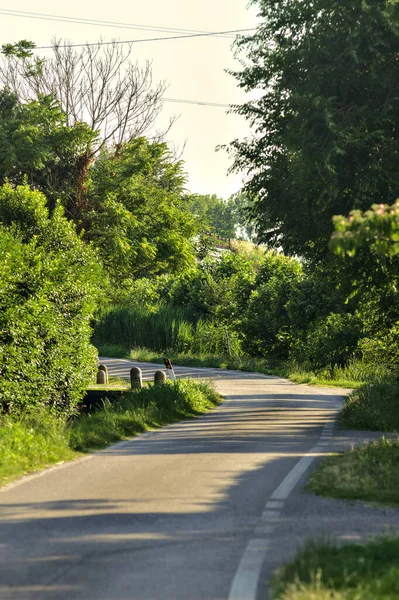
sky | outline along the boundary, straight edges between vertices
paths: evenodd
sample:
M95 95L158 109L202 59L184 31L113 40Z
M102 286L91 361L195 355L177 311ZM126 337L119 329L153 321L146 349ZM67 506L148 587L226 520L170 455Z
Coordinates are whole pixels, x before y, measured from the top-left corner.
M93 25L19 16L17 12L25 12L148 26L214 32L251 28L256 27L256 9L247 7L247 0L135 0L128 2L117 0L104 2L91 0L82 1L72 0L63 4L47 0L15 0L0 4L0 45L26 39L35 42L38 47L48 45L54 36L72 43L96 42L101 38L105 41L114 39L129 40L167 36L176 34L107 26L100 24ZM139 62L152 61L153 82L164 80L169 84L164 98L229 105L243 103L246 98L244 91L238 88L236 80L224 70L240 68L232 48L233 39L220 37L201 37L197 38L146 42L133 45L133 58ZM216 146L226 144L237 138L241 139L250 134L248 124L241 116L227 114L224 107L172 102L166 102L157 123L158 130L164 128L172 116L179 117L167 137L176 146L184 149L182 157L188 177L187 187L192 193L213 194L226 198L241 189L243 174L226 175L232 160L225 151L215 152ZM4 12L14 11L12 15Z

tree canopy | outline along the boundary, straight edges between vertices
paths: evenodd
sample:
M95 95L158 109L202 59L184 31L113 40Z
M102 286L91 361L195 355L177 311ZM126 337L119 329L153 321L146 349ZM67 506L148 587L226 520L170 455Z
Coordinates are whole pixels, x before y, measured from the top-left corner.
M41 96L36 100L31 100L25 103L20 102L15 94L4 88L0 93L0 181L4 182L6 178L15 185L21 184L25 181L31 186L40 190L46 195L50 208L54 208L57 199L61 199L68 216L77 220L79 211L79 183L88 150L98 135L85 123L67 124L66 116L53 96Z
M104 264L108 267L113 278L141 277L183 271L194 263L192 239L196 231L195 220L186 207L184 188L185 177L181 162L174 162L165 143L150 142L144 138L138 138L116 149L112 147L104 150L91 168L87 182L87 199L89 208L85 215L85 225L88 237L100 250Z
M238 51L244 65L242 70L234 74L243 89L255 92L256 98L235 110L245 116L254 128L254 137L241 141L235 140L231 148L235 158L234 168L247 171L246 191L252 201L252 210L261 239L292 253L311 254L319 247L325 248L332 229L332 216L338 214L346 214L353 209L365 210L371 203L392 203L399 194L399 89L397 84L399 73L399 20L397 3L390 0L312 0L292 1L256 0L259 10L260 23L255 34L238 41Z

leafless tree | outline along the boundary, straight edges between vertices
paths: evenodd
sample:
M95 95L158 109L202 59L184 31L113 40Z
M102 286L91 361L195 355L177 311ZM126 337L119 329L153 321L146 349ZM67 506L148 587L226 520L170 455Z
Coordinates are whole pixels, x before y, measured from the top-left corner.
M106 44L101 41L94 45L90 44L77 48L54 39L52 43L53 57L41 59L28 56L23 58L14 56L4 57L0 65L0 85L5 86L17 94L22 101L38 98L41 94L54 96L67 116L68 124L72 125L81 121L88 123L92 129L99 133L98 143L89 150L92 157L105 145L119 145L131 139L149 133L162 107L162 99L166 86L164 81L153 86L151 63L147 62L142 66L131 60L132 45L120 45L116 41Z

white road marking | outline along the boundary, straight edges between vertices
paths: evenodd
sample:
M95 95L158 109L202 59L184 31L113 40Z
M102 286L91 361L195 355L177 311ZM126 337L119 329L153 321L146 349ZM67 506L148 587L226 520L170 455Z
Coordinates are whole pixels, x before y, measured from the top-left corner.
M270 499L275 499L286 500L292 491L315 458L320 450L320 446L316 445L302 458L299 461L273 493Z
M229 600L249 600L256 597L257 590L260 571L266 554L269 548L270 542L264 538L253 538L248 544L241 561L230 590Z
M254 529L254 533L257 537L250 540L241 560L232 583L228 600L256 600L258 584L262 567L271 543L270 537L276 526L285 502L301 478L324 447L329 444L333 435L334 424L330 420L323 428L319 441L306 455L302 457L272 494L263 511L259 522Z
M278 519L280 515L280 511L278 510L271 510L265 509L267 510L264 510L261 516L261 521L263 522L267 522L271 521L276 520Z
M269 500L266 504L266 509L271 509L282 508L283 504L284 506L284 501L282 500Z

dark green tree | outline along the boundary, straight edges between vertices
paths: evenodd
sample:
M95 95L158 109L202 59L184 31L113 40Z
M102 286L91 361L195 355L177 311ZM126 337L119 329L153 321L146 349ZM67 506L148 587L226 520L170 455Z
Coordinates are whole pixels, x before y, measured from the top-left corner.
M252 212L263 240L290 253L314 255L318 248L325 250L331 231L333 214L347 214L352 209L367 209L371 198L377 203L394 202L399 192L399 30L398 3L391 0L301 0L256 0L259 10L260 23L255 34L239 41L238 46L244 66L241 72L234 73L241 88L257 93L255 99L236 109L254 128L253 138L242 141L234 140L231 148L235 158L234 168L246 171L248 175L245 191L252 202Z

